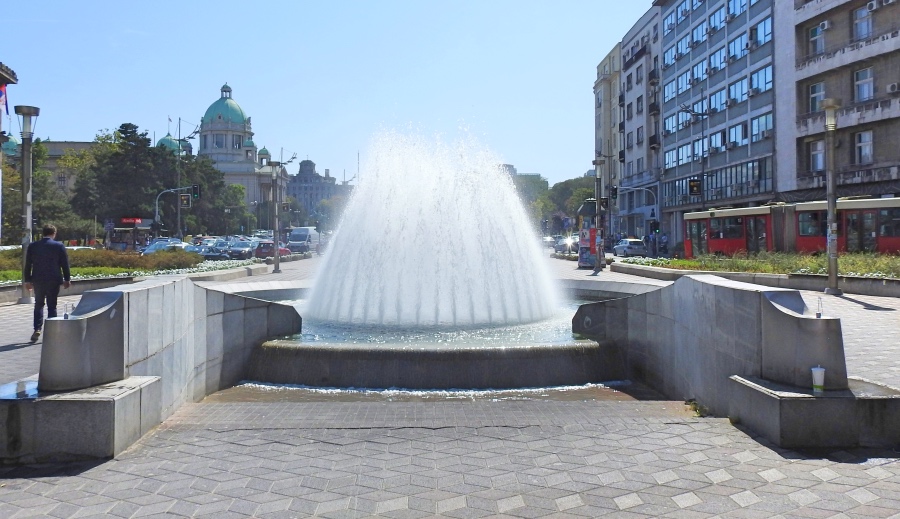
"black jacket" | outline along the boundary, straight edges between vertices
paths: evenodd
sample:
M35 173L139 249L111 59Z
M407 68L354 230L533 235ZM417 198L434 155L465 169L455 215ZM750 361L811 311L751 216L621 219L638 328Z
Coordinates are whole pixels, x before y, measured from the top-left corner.
M66 250L63 244L45 237L41 240L30 244L27 248L24 273L24 281L33 283L58 285L70 280L70 269Z

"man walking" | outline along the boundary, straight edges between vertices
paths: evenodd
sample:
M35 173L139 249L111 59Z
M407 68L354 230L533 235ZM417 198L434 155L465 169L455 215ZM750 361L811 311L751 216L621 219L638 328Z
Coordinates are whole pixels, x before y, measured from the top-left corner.
M34 290L35 303L33 324L34 332L31 338L31 342L36 342L41 334L43 322L43 309L46 300L48 318L57 317L57 300L61 284L67 289L70 285L70 269L66 249L62 243L54 241L57 230L54 225L45 225L42 231L43 239L29 244L26 253L24 276L24 288Z

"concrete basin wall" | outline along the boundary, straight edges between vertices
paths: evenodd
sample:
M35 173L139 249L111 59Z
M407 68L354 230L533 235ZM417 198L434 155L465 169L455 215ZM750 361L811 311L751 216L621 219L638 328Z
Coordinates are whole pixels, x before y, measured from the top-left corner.
M847 389L847 379L840 321L834 318L817 318L808 310L797 291L747 284L710 275L681 276L675 283L651 292L582 306L573 319L574 332L621 349L629 377L642 381L671 398L696 400L715 414L728 414L732 375L758 377L801 387L811 387L810 367L820 365L826 368L826 389Z

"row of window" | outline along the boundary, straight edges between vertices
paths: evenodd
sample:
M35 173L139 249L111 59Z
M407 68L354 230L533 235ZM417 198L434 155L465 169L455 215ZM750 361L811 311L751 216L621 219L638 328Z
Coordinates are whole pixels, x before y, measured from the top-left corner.
M874 163L874 138L873 131L869 130L853 133L853 139L852 159L854 165L870 165ZM825 140L816 140L807 143L808 161L809 171L812 173L820 173L825 171Z
M742 102L755 95L771 90L774 84L773 71L772 65L768 65L753 72L748 76L738 80L709 95L709 107L715 111L720 111L734 103ZM685 92L708 77L705 69L695 71L689 70L680 75L675 79L665 84L663 88L663 101L667 102L673 99L678 95ZM694 110L705 112L705 110Z
M874 72L872 67L865 68L853 71L853 102L858 103L865 102L873 99L875 95L875 89ZM822 104L826 97L825 92L825 82L818 82L808 86L808 108L810 113L817 112L822 110Z
M859 41L866 40L874 36L873 20L874 14L866 5L851 11L851 21L852 41ZM810 55L815 55L824 54L826 47L826 33L831 27L831 23L826 20L810 28L808 32L808 50Z
M631 149L634 146L635 142L634 140L635 132L628 132L626 136L626 141L625 145L627 149ZM637 137L636 144L639 145L643 143L645 137L644 126L640 126L642 127L637 128L636 135Z
M714 200L727 197L758 192L765 192L772 189L773 165L773 158L769 156L721 168L706 172L706 180L700 183L706 200ZM666 207L690 202L690 184L691 178L685 177L662 183L662 205Z
M667 35L675 29L676 25L688 19L691 11L701 6L704 0L682 0L677 7L666 16L663 21L664 35ZM725 5L716 10L709 18L710 23L716 22L720 28L729 20L729 16L732 18L746 11L748 6L748 0L728 0ZM755 5L759 0L749 0L749 5Z
M669 150L664 153L664 168L669 169L695 161L702 160L712 154L723 152L728 149L746 145L750 142L757 142L771 137L773 126L773 114L770 112L734 125L728 128L712 132L708 135Z
M719 70L729 62L744 57L749 51L759 47L772 40L773 34L772 20L770 16L734 38L721 47L710 53L709 66ZM664 51L663 56L663 67L669 67L682 57L688 56L689 51L694 47L706 41L708 35L718 30L704 21L694 28L692 32L686 35Z
M211 135L202 135L200 141L201 149L226 149L227 135L225 134L213 134ZM243 145L244 139L243 135L233 134L231 141L231 149L241 149Z

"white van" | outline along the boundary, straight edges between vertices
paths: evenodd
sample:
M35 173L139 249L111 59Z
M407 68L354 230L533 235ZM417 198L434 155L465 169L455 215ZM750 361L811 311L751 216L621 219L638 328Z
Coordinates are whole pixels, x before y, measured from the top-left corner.
M301 253L310 251L316 246L319 240L319 234L314 227L298 227L292 229L288 238L288 249L293 253Z

